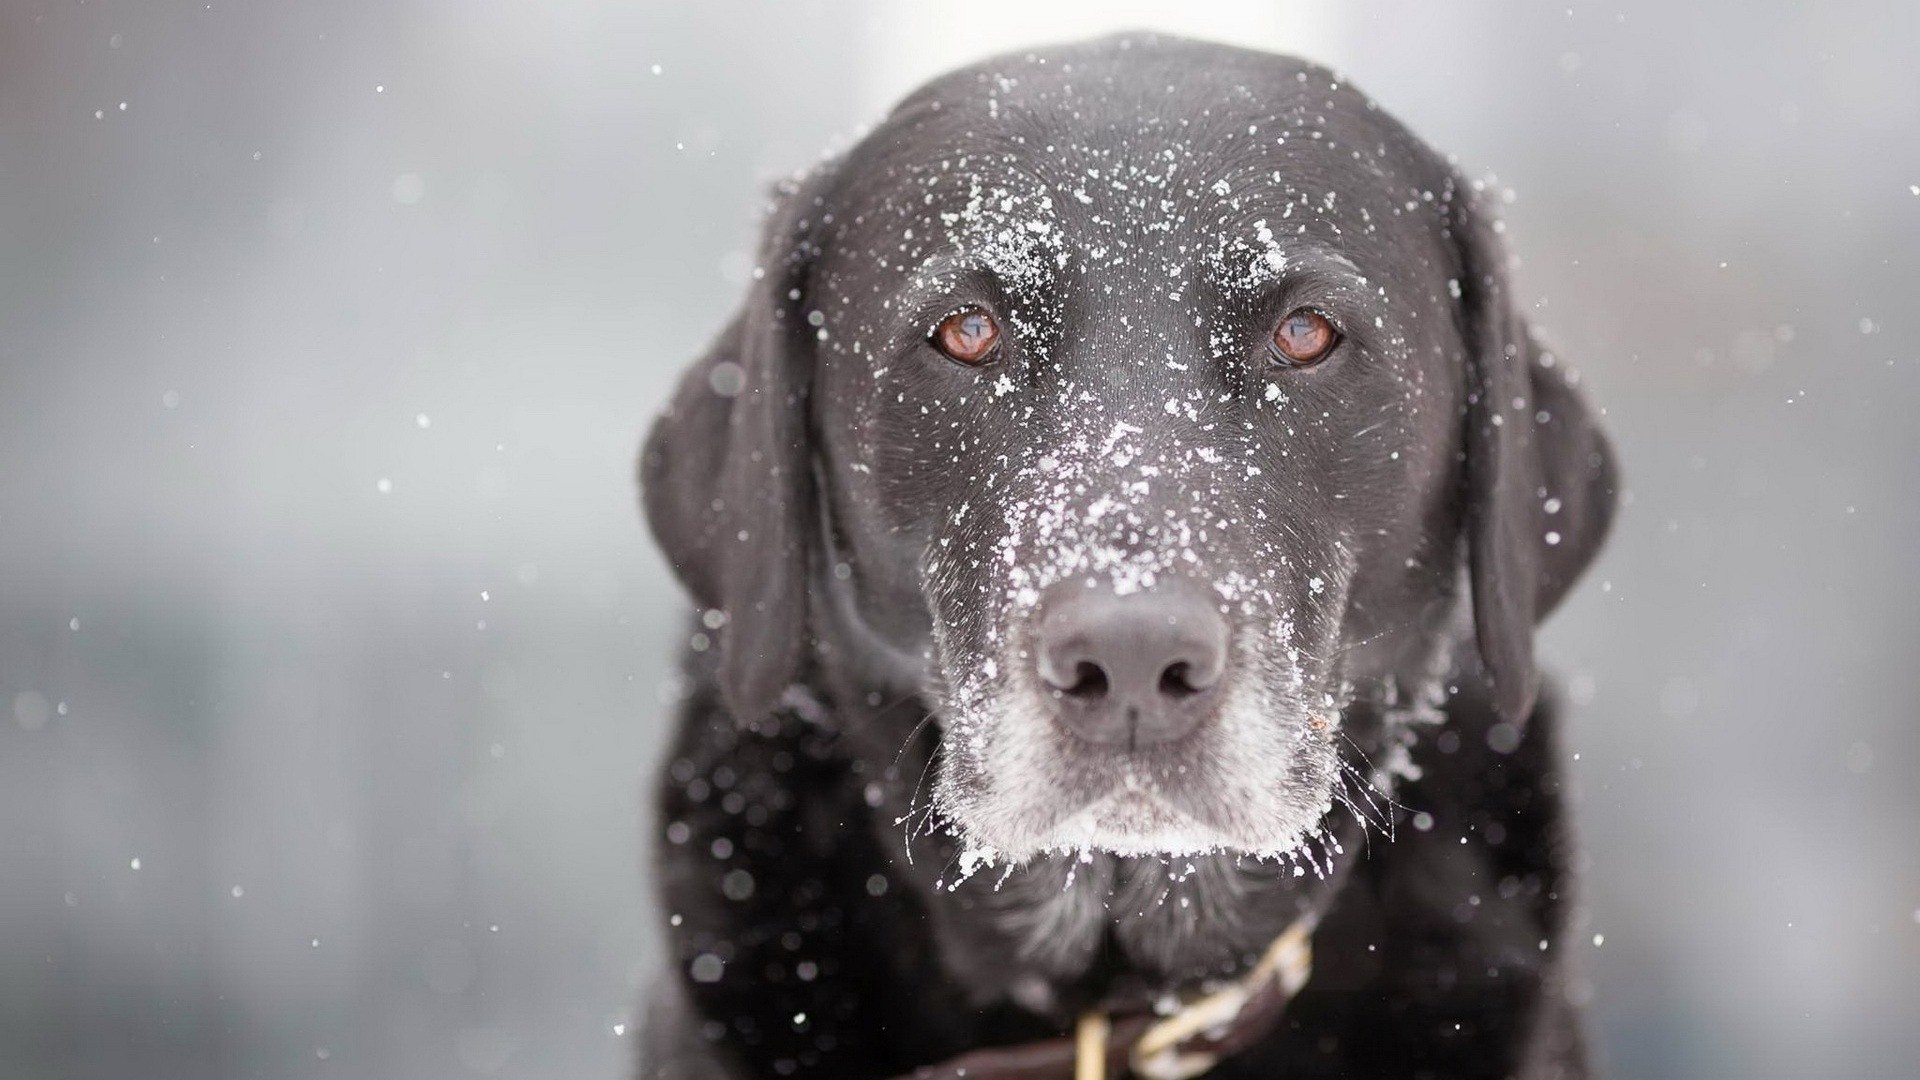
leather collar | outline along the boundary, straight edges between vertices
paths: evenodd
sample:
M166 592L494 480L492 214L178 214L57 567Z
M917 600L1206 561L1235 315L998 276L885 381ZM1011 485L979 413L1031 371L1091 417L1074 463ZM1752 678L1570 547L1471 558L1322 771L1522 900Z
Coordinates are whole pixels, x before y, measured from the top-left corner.
M1256 965L1236 981L1187 1003L1170 1015L1135 1014L1116 1016L1094 1011L1081 1017L1074 1035L970 1052L936 1065L922 1067L896 1080L1106 1080L1128 1076L1142 1080L1189 1080L1210 1071L1222 1059L1250 1048L1276 1029L1288 1003L1306 983L1311 971L1311 921L1302 919L1276 938Z

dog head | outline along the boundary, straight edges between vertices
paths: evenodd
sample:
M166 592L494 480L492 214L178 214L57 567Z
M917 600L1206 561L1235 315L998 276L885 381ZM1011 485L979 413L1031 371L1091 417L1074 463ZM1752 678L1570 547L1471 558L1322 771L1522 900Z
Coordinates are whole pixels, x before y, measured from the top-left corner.
M989 62L940 79L910 97L850 152L781 190L747 301L708 355L688 373L642 455L646 507L656 538L717 631L722 695L743 722L766 714L809 663L858 672L867 685L924 695L942 728L936 805L970 844L1010 856L1086 848L1121 853L1291 852L1325 815L1338 786L1342 709L1353 694L1441 679L1452 640L1470 636L1502 716L1523 723L1536 693L1532 632L1595 554L1613 510L1610 450L1567 372L1535 343L1511 293L1507 257L1487 195L1329 71L1281 57L1157 38L1118 39Z

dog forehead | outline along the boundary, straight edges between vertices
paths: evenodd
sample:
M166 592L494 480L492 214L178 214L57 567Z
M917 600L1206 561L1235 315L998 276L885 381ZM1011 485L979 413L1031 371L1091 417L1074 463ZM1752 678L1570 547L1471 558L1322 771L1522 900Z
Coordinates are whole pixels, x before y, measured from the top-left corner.
M1043 293L1069 268L1098 274L1107 293L1207 275L1221 284L1258 285L1281 270L1292 251L1313 245L1356 266L1400 262L1408 243L1437 237L1441 216L1432 212L1445 183L1430 155L1395 123L1348 90L1323 94L1317 106L1225 96L1191 108L1169 101L1152 110L1128 110L1103 97L1078 104L1044 88L999 90L993 81L962 80L954 91L893 116L849 154L836 197L836 227L827 245L830 270L837 277L935 276L948 270L987 270L1012 292Z

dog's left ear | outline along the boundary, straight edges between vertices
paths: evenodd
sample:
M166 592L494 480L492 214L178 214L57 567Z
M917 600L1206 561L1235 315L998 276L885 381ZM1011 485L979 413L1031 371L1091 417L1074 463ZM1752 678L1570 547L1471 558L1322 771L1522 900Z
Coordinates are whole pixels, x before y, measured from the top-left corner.
M781 186L763 229L760 260L740 311L705 355L685 373L669 406L653 426L641 455L640 474L646 517L677 576L701 606L721 612L718 674L721 697L737 721L748 725L771 713L806 659L809 546L815 519L807 409L816 333L805 317L805 295L827 216L824 197L833 169L825 164L803 181Z
M1577 387L1577 375L1535 341L1512 290L1510 257L1487 191L1456 178L1449 205L1449 225L1459 257L1460 319L1468 352L1465 421L1466 532L1476 639L1501 718L1518 726L1531 713L1539 686L1533 655L1533 632L1594 558L1610 526L1616 502L1616 472L1611 446Z

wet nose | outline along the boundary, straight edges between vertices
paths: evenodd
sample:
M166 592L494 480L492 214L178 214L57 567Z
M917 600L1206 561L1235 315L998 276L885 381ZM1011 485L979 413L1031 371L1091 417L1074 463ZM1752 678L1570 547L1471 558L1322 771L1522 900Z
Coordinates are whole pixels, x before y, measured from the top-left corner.
M1176 741L1193 731L1210 711L1227 659L1228 627L1208 592L1197 583L1165 580L1153 588L1120 594L1107 587L1089 588L1077 583L1059 585L1044 598L1037 628L1036 651L1039 675L1051 693L1057 721L1079 738L1098 746L1134 749Z

